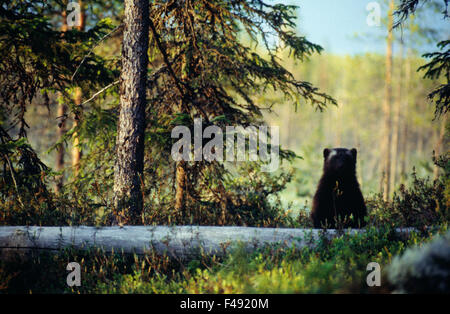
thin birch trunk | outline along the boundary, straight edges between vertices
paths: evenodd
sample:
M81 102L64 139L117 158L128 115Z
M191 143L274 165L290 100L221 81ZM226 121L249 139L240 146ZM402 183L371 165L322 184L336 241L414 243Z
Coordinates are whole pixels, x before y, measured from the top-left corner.
M391 119L392 85L392 66L393 30L392 32L393 22L394 0L391 0L389 5L388 20L388 34L387 39L386 62L385 91L385 96L383 104L384 122L383 147L384 163L382 180L383 178L383 196L385 200L388 200L390 195L391 165L391 134L392 130Z

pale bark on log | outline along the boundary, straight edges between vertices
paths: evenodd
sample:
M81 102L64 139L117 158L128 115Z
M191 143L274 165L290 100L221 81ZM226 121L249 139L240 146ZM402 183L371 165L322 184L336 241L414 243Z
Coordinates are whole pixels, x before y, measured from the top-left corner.
M53 227L1 226L0 231L0 259L8 258L13 253L37 250L58 251L68 247L85 250L95 248L99 248L107 252L144 254L150 251L179 258L188 258L197 255L201 252L207 255L222 255L241 242L249 251L263 246L267 244L279 244L286 247L314 247L318 242L320 235L325 234L329 239L345 233L355 234L366 231L362 229L355 229L346 231L311 229L270 228L238 227L178 226L136 226L90 227L86 226L74 227ZM407 234L415 229L409 228L397 229L398 233Z

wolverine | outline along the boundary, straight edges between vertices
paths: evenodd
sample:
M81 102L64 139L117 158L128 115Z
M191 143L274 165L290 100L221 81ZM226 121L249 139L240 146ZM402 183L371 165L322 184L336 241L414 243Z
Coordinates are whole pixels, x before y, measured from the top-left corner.
M338 220L345 229L349 227L356 228L363 227L365 224L364 218L367 214L367 211L364 200L356 175L356 171L357 149L334 148L332 149L325 148L323 152L324 161L323 172L313 199L311 217L315 228L336 228Z

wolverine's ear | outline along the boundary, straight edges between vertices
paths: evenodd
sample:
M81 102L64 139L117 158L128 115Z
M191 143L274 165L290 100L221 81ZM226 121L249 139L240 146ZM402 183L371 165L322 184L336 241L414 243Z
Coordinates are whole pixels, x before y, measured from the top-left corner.
M325 148L323 152L324 159L328 159L327 158L329 155L331 151L330 149L326 148Z
M357 152L356 148L352 148L351 151L351 153L355 161L356 161L357 156Z

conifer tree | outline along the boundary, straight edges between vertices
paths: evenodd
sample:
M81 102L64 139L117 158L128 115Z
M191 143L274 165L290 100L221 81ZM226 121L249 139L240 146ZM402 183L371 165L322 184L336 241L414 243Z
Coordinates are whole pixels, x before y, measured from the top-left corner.
M147 72L148 58L148 34L149 0L125 0L124 5L124 28L122 50L122 62L120 96L120 111L117 130L116 151L116 159L114 171L114 206L120 217L121 213L132 222L137 222L142 211L143 201L141 190L143 178L144 138Z
M304 100L321 109L334 100L307 82L296 80L291 72L282 66L277 54L283 49L289 50L294 58L303 60L314 53L320 52L322 48L295 33L295 6L280 4L270 4L264 1L256 0L222 1L218 0L155 1L150 10L150 48L156 55L151 65L160 69L157 76L159 80L150 100L151 110L159 116L168 115L173 117L175 124L183 124L192 128L194 117L200 117L206 126L213 124L220 126L231 125L259 125L263 123L262 111L266 104L256 103L255 98L259 94L272 89L281 91L287 99ZM215 195L222 200L227 198L222 185L224 170L222 163L212 162L178 162L175 166L176 177L174 181L176 194L175 213L182 216L188 200L199 203L209 193ZM261 47L255 52L252 46L259 42ZM213 178L213 183L206 181L201 177ZM159 119L156 115L151 119Z

